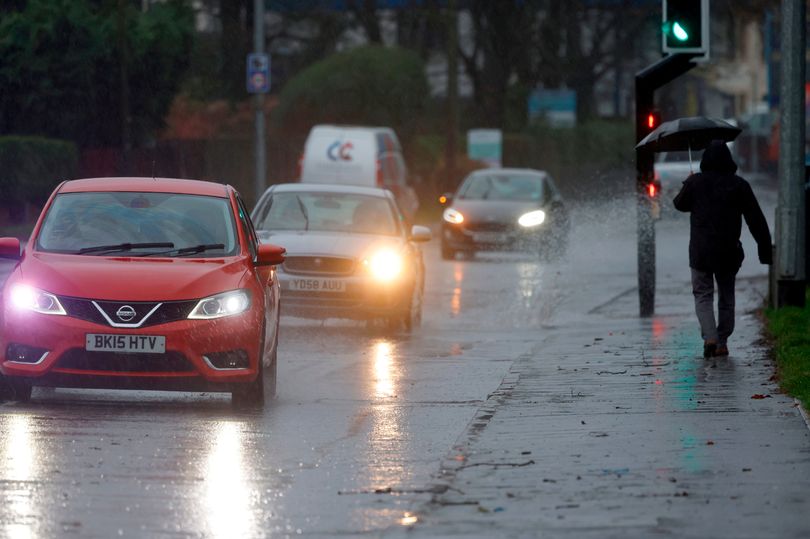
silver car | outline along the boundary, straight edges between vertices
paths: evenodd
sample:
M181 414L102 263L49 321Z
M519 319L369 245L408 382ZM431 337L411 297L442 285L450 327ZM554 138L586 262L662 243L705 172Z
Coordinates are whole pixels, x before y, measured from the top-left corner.
M383 319L392 329L402 324L408 330L420 325L424 282L424 267L422 253L418 244L431 239L430 229L420 226L407 227L392 193L382 188L336 185L291 183L270 186L251 213L260 241L284 246L287 250L286 260L277 273L282 291L282 313L309 318L347 318L363 320Z

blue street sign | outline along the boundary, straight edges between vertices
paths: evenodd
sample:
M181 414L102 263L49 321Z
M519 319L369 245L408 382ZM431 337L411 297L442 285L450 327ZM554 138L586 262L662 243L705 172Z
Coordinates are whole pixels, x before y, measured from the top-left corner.
M270 89L270 58L268 54L264 53L249 53L247 57L246 82L247 92L253 94L268 93Z

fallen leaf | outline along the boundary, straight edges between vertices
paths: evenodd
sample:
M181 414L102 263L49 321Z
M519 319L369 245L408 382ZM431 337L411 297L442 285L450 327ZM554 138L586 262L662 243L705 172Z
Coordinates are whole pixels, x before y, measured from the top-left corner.
M768 398L772 398L771 395L767 394L766 395L760 394L755 394L751 396L751 399L756 399L758 400Z
M711 440L707 441L706 445L714 445L716 444L712 441Z

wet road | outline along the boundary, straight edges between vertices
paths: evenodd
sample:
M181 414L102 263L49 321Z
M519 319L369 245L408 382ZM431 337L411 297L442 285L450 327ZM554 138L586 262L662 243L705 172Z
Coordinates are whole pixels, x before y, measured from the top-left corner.
M300 534L312 537L358 535L408 523L407 498L431 483L430 478L489 394L498 387L514 361L535 351L539 340L627 292L626 285L611 278L635 266L634 214L619 202L614 207L582 208L574 214L575 231L570 256L563 262L542 262L527 256L484 256L472 261L441 261L436 241L426 248L427 281L423 328L413 334L386 335L383 330L335 320L324 324L296 319L283 319L279 369L279 397L262 412L237 411L224 395L36 389L31 404L0 403L0 537L280 537ZM685 222L662 223L659 245L659 279L687 277Z
M485 258L475 261L441 262L435 243L426 250L428 273L423 327L412 335L394 334L351 322L329 321L325 324L293 318L282 319L278 398L261 413L233 410L227 395L207 394L35 389L31 404L0 403L0 538L150 536L259 537L302 533L312 536L351 534L389 527L405 517L398 493L421 489L483 400L500 382L513 359L531 350L534 330L554 308L556 266L528 257Z

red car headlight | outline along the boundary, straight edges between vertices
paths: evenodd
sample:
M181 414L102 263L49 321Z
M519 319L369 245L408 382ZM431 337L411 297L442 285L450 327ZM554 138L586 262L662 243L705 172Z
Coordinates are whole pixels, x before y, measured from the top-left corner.
M15 284L10 291L10 295L11 305L16 309L24 311L31 311L43 314L56 315L66 315L66 312L56 296L28 285L22 284Z
M234 291L226 292L205 298L200 300L188 316L189 319L215 319L239 314L244 312L250 308L250 296L246 290L236 290Z

